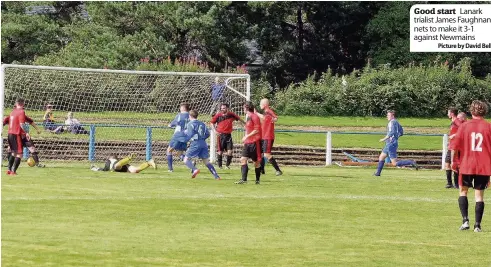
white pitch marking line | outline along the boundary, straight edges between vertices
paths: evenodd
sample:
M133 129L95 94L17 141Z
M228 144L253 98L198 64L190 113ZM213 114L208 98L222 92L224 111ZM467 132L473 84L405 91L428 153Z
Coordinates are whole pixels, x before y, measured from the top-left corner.
M152 199L156 200L175 199L229 199L240 198L263 199L279 199L283 198L288 199L293 199L297 198L306 199L336 199L359 200L382 200L389 201L412 202L450 203L454 203L454 199L442 199L426 197L412 197L390 196L348 195L290 195L286 196L282 195L232 195L211 194L207 195L194 195L186 196L187 195L172 196L167 195L145 196L69 196L33 197L6 197L2 198L2 201L29 201L52 200L139 200Z

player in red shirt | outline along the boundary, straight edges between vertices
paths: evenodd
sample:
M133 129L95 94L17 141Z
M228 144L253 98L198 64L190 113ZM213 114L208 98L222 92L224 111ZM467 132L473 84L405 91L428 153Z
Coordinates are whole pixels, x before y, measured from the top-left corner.
M254 113L254 106L251 101L247 101L243 106L244 110L247 114L247 119L245 127L245 135L242 140L244 144L241 160L241 167L242 179L234 183L243 184L247 183L248 167L247 163L249 158L253 161L255 166L256 184L260 184L261 167L261 153L260 149L261 131L261 127L260 120L257 114Z
M457 120L459 121L459 126L467 121L467 116L465 112L460 112L457 116ZM459 170L460 169L456 168L456 172L452 170L452 171L454 174L454 182L455 188L459 188L458 178ZM460 157L459 153L458 153L454 155L454 163L457 167L460 163ZM450 142L449 143L449 147L451 142L451 141L454 137L456 134L456 130L455 133L451 134L449 137ZM451 154L450 147L447 155ZM451 156L446 156L450 159ZM451 164L449 162L449 164L451 168Z
M37 167L45 167L43 164L39 163L39 159L37 150L33 141L31 137L29 135L29 138L23 129L21 136L22 145L28 148L34 160ZM34 122L30 117L26 116L26 122L33 126L36 130L39 135L41 132L40 130ZM4 126L9 124L10 120L10 116L8 116L4 118L3 123ZM10 162L10 158L13 157L10 151L9 152L8 159Z
M461 124L465 122L466 122L467 118L467 116L465 112L461 112L457 115L457 119L460 120Z
M217 159L219 168L222 169L223 153L225 151L227 156L226 161L226 166L229 170L232 159L233 145L232 135L233 127L233 121L240 121L244 124L246 123L236 114L230 111L228 104L221 104L219 112L214 115L210 122L212 127L218 134L218 154Z
M456 134L450 147L452 151L452 169L457 169L453 155L460 152L460 173L459 180L460 196L458 200L460 209L463 219L463 223L459 230L469 230L468 205L467 195L469 186L475 188L475 217L474 232L481 232L481 223L484 210L484 190L489 184L491 173L491 124L484 120L484 116L488 111L488 107L486 103L476 100L471 103L470 110L472 116L472 120L466 122L460 126Z
M452 170L451 167L451 152L449 148L448 150L445 159L445 166L446 172L447 184L444 188L457 188L459 187L458 182L458 171L454 172ZM449 108L447 112L447 115L449 119L451 119L450 131L449 136L452 136L457 133L458 128L461 124L461 120L457 119L458 114L458 110L455 108ZM454 176L454 186L452 183L452 171ZM453 142L451 138L449 140L449 147L452 142Z
M264 156L261 162L261 168L262 174L265 174L264 166L265 168L266 159L272 164L276 171L276 175L278 176L283 174L278 165L275 158L272 156L271 152L273 145L275 137L274 132L274 123L277 121L278 117L270 108L268 99L262 99L260 102L260 108L263 110L264 114L256 113L261 120L262 124L262 134L261 149Z
M22 126L25 122L26 118L24 110L24 101L22 98L18 98L15 104L15 109L11 112L9 116L8 139L9 147L12 155L8 162L8 168L7 175L16 175L16 171L20 164L23 153L22 136L23 134L30 135L23 131Z

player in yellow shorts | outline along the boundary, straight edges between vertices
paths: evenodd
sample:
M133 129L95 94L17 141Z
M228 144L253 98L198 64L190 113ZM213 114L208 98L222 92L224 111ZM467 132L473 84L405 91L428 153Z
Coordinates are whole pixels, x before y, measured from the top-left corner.
M106 161L104 168L99 168L96 166L92 166L90 170L97 171L106 171L123 172L138 173L144 170L149 167L157 168L155 163L153 159L152 159L141 164L137 167L129 164L131 160L135 157L135 155L131 155L127 157L122 159L118 159L115 155L111 155Z

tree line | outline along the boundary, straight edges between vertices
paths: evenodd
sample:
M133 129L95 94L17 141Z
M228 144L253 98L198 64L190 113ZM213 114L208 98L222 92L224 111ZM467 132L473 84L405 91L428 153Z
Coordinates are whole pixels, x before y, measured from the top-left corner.
M273 93L286 91L309 78L317 81L327 72L340 75L347 75L370 66L395 68L432 64L438 56L451 68L465 58L469 60L471 75L484 79L491 70L491 53L409 53L409 12L412 5L425 2L167 2L69 2L40 1L36 2L2 2L2 63L12 63L94 68L127 69L157 69L171 70L173 64L159 64L163 62L185 62L192 61L196 70L222 71L238 66L249 65L249 73L267 84Z

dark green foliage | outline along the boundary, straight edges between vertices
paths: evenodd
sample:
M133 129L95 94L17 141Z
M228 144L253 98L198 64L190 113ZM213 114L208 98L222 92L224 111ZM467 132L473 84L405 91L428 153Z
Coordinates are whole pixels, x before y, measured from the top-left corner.
M491 68L491 53L411 53L409 47L409 11L411 6L420 2L140 2L71 2L38 1L34 2L2 2L2 62L6 63L113 69L198 72L207 71L219 72L257 59L251 54L256 54L263 60L251 70L253 99L257 101L263 97L276 98L280 110L287 114L301 114L378 115L393 107L410 116L428 116L441 113L447 104L463 107L476 95L488 99ZM29 6L47 6L52 11L42 14L28 14ZM158 83L153 81L137 79L134 86L156 89ZM347 87L342 86L340 75L346 75ZM361 69L369 62L378 67ZM258 51L250 52L252 42ZM489 77L483 80L474 79L471 74L480 78ZM89 17L80 15L86 11Z
M262 56L265 62L264 68L268 73L267 79L282 88L293 82L299 82L315 72L322 73L330 67L338 73L348 72L365 64L368 45L363 39L364 29L370 20L383 3L377 2L259 2L249 4L255 16L250 20L254 27L254 35L262 51Z
M315 81L312 77L297 85L291 85L284 92L277 94L276 105L279 112L290 115L316 115L320 116L335 115L370 116L383 116L388 109L395 109L399 116L419 117L442 116L450 105L465 111L472 100L479 99L491 102L491 77L484 80L477 79L471 75L470 60L466 58L460 61L458 66L452 69L444 63L439 62L429 66L411 66L394 69L384 66L377 68L366 67L363 71L356 71L345 77L346 85L343 85L343 78L328 71L324 73L319 81Z
M161 59L197 58L202 62L207 62L211 71L219 71L256 60L255 54L261 58L263 63L253 73L266 73L264 78L277 89L285 88L290 84L299 82L316 73L323 73L329 68L336 74L346 74L365 65L369 57L375 65L389 63L393 67L402 67L411 63L428 65L434 61L437 53L409 53L409 11L411 6L421 2L137 2L94 2L38 1L33 2L2 2L2 63L13 63L119 69L137 69L140 58ZM491 53L441 53L442 57L452 66L465 57L471 57L473 74L479 77L484 77L491 72ZM31 6L51 7L47 13L27 14ZM258 53L249 51L252 43L258 49Z
M62 29L57 23L45 16L31 16L23 14L5 12L7 13L2 12L2 63L31 63L36 57L48 54L59 50L63 45L64 34Z

